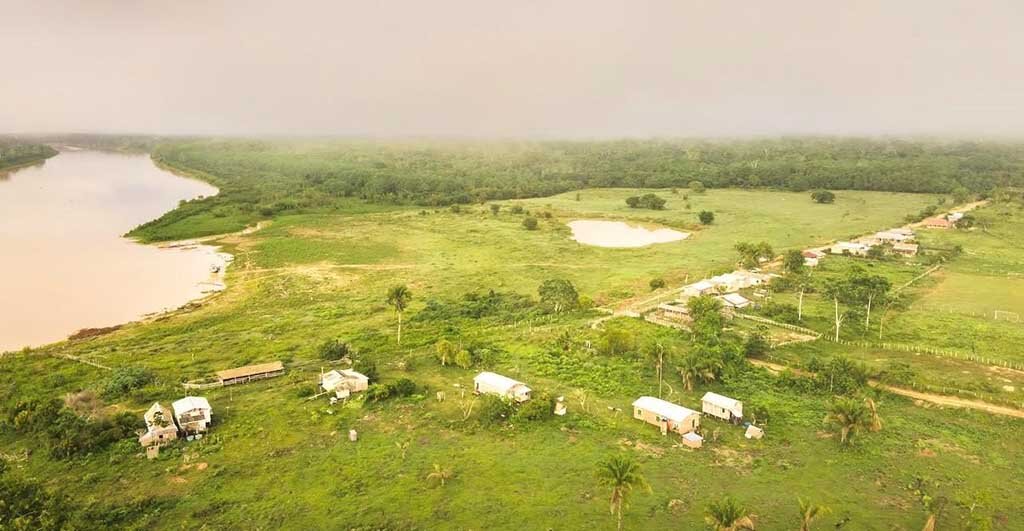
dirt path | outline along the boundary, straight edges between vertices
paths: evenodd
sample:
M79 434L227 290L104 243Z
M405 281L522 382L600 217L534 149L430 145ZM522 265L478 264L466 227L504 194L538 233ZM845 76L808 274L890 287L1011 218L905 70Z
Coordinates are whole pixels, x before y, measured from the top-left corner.
M869 380L869 385L897 395L945 406L958 407L984 411L992 414L1008 416L1019 418L1024 418L1024 410L1006 406L1002 406L976 400L963 399L958 397L920 392L882 384L874 380ZM805 376L811 376L808 372L783 365L762 360L750 359L751 364L767 369L774 374L778 374L787 369L798 375Z

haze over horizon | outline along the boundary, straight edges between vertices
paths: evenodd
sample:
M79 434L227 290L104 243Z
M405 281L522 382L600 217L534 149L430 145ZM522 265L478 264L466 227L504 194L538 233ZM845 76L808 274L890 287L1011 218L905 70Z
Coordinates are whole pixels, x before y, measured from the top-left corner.
M787 0L756 5L744 2L652 1L489 2L458 0L417 3L216 1L180 2L47 1L5 4L0 22L0 48L5 50L6 79L0 86L0 132L132 132L162 134L552 137L739 136L806 134L847 135L955 135L1024 136L1024 5L1011 1L862 1L843 6L810 0Z

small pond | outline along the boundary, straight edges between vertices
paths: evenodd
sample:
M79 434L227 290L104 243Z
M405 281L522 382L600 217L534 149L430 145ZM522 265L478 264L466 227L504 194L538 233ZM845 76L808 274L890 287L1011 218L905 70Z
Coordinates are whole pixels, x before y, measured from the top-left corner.
M639 225L634 225L619 221L587 220L575 220L567 223L571 230L573 240L586 245L614 248L637 248L659 243L666 243L683 240L689 237L689 233L674 230L667 228L649 228Z

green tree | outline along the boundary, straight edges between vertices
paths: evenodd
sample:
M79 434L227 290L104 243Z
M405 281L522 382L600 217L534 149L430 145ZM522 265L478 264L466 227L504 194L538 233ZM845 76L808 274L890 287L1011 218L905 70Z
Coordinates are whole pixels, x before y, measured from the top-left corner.
M388 292L386 301L388 305L392 307L396 313L398 322L397 333L397 342L401 344L402 319L404 311L407 309L408 304L412 297L411 292L405 284L391 287Z
M455 356L455 364L464 369L469 369L473 364L473 358L471 352L468 350L464 349L458 351Z
M442 366L446 366L457 354L460 351L458 347L446 339L442 339L435 343L435 354Z
M825 418L826 426L838 432L840 445L848 445L855 435L866 429L870 429L872 422L871 412L865 403L855 398L843 397L837 397L831 404Z
M711 383L717 380L723 374L724 364L720 355L709 348L695 350L682 358L681 363L677 368L686 391L692 391L696 383Z
M704 184L701 181L695 180L688 182L688 188L693 192L699 194L704 193L706 189Z
M492 203L489 208L493 215L497 216L500 212L501 206L500 204Z
M533 231L538 229L538 223L537 219L531 216L526 216L522 222L522 226L527 230Z
M699 213L698 216L699 221L704 225L709 225L713 222L715 218L715 214L713 212L704 210Z
M716 531L732 531L751 530L755 529L754 523L751 516L743 506L730 497L726 497L721 500L710 503L706 508L705 517L705 521Z
M805 259L801 250L793 249L785 252L783 256L783 267L786 272L794 275L802 273L805 269Z
M602 334L598 342L598 351L604 355L609 356L619 356L633 351L635 347L635 339L632 333L622 328L616 327L608 327Z
M318 352L318 357L323 360L332 361L344 358L351 353L351 349L348 343L345 342L338 339L329 339L320 345Z
M691 327L694 339L716 342L724 327L724 321L721 314L722 304L720 300L710 295L701 295L687 300L687 308L692 321Z
M621 455L617 455L600 464L598 475L599 480L602 485L610 488L611 492L610 501L610 512L616 516L617 529L621 531L623 527L623 509L627 504L628 498L634 489L642 488L650 492L650 487L645 478L640 471L639 465L629 457Z
M663 288L667 285L663 278L655 278L650 280L649 285L652 291Z
M538 293L541 303L556 313L566 310L571 310L579 307L579 294L571 282L564 279L549 279L542 282L538 289Z
M756 267L764 260L771 260L774 256L774 252L772 246L768 243L763 241L756 244L745 242L740 242L735 244L734 248L740 255L740 263L745 267Z

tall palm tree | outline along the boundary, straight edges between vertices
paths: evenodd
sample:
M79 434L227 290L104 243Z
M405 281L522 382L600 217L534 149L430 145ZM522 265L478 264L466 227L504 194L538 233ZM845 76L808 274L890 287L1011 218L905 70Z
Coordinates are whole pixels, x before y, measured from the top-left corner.
M841 446L849 443L852 437L864 429L869 429L871 425L871 412L863 402L850 398L839 398L832 403L825 419L826 423L839 430Z
M644 477L639 470L639 465L628 457L619 455L611 458L601 464L598 474L601 484L611 488L610 513L617 515L617 530L622 531L623 507L628 496L636 486L650 491L650 487Z
M433 464L433 471L426 476L427 481L439 481L440 486L444 486L448 480L452 478L454 474L450 467L443 467L439 464Z
M755 526L751 516L749 515L744 507L729 496L719 501L710 503L706 510L705 517L705 521L717 531L731 531L754 530Z
M829 508L821 505L817 505L799 498L798 498L801 520L799 531L810 531L812 521L821 515L830 512Z
M407 307L409 300L413 297L411 292L406 285L393 286L388 292L387 302L396 312L398 320L398 327L397 340L400 345L401 340L402 318L403 313Z

